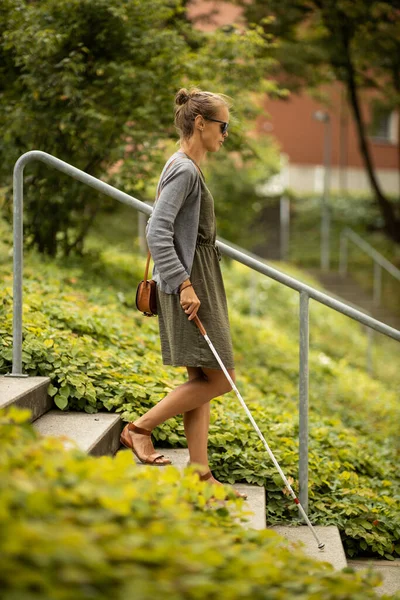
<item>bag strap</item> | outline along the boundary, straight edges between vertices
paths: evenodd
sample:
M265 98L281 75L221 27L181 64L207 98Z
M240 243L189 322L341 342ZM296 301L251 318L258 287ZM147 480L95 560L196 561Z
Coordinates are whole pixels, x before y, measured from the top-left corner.
M148 278L149 264L150 266L151 254L149 249L148 253L145 267L144 276L144 281L147 281ZM169 164L164 173L164 176L174 161L178 158L174 158ZM158 192L156 201L157 201L160 195L161 191L159 188ZM199 172L200 172L200 170L194 162L195 161L192 161L193 163L196 167Z

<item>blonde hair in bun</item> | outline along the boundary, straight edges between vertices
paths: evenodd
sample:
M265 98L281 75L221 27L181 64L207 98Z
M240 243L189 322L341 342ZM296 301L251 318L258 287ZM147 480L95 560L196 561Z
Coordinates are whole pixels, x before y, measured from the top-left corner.
M179 106L184 105L190 98L189 92L188 92L186 88L181 88L177 93L175 97L175 104Z
M193 135L194 127L194 120L197 115L201 115L205 118L215 118L218 110L224 104L228 109L232 106L230 98L224 94L207 92L193 86L189 91L185 88L181 88L176 94L175 99L175 116L174 120L175 126L179 133L181 139L188 139Z

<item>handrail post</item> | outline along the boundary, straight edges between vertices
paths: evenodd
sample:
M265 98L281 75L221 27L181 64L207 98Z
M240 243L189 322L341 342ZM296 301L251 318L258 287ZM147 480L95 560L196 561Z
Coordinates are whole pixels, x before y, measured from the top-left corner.
M382 271L381 267L378 262L374 261L374 290L373 301L376 306L379 306L381 301L382 279Z
M348 240L345 231L342 231L340 238L340 248L339 269L340 275L344 277L347 275L348 255Z
M350 239L353 243L365 253L372 258L374 262L373 291L373 302L376 306L380 306L382 294L382 269L383 269L400 282L400 270L391 263L360 236L350 228L347 227L342 230L340 240L340 265L339 269L341 274L344 275L347 273L347 243L344 242L344 238Z
M299 379L299 496L300 502L306 513L308 513L308 401L309 367L308 363L309 347L309 297L308 292L300 291L300 341L299 354L300 358Z
M22 294L23 266L23 178L24 162L17 161L14 168L13 177L13 353L12 372L5 375L9 377L27 377L27 375L22 373L22 305L23 301Z

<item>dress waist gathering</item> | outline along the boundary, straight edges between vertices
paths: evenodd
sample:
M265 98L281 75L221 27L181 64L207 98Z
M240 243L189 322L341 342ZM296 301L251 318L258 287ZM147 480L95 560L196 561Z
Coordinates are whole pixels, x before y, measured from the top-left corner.
M215 250L216 253L219 261L221 260L222 256L218 246L214 243L202 240L203 239L197 239L196 242L196 246L201 246L210 247Z

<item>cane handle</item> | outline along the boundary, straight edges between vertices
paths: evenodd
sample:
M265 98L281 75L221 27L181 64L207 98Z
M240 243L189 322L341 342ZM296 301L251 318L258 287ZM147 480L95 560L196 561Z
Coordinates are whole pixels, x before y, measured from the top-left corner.
M193 320L196 325L199 329L201 334L204 336L206 335L206 331L200 320L197 314Z

